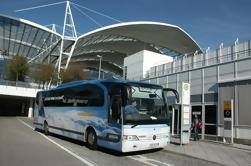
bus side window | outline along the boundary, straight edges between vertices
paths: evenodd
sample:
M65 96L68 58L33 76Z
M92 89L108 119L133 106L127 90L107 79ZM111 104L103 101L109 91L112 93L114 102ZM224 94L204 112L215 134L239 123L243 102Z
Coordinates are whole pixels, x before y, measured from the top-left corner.
M121 123L121 98L119 95L114 95L116 96L112 96L110 101L110 105L109 120L110 123Z
M96 107L99 106L103 106L104 104L104 94L103 89L97 86L98 85L89 84L85 84L87 85L82 85L75 87L74 86L76 93L73 95L78 96L77 101L77 106L92 106Z

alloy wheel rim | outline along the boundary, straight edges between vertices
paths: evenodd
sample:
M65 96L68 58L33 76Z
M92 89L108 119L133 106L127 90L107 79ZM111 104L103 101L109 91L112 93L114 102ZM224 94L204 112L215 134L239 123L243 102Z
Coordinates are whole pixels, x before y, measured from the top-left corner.
M88 136L88 142L91 144L95 143L94 142L94 134L91 132Z

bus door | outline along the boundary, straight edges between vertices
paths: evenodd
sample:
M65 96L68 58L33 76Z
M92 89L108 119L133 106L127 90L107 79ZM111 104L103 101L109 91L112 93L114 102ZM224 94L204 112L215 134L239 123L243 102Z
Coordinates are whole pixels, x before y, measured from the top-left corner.
M110 102L109 106L110 104L109 113L109 123L112 124L117 124L121 125L122 119L121 115L122 109L121 111L122 107L122 103L121 96L119 95L111 95L110 98Z
M121 141L122 129L122 113L123 99L122 86L117 84L114 85L110 85L109 87L108 106L108 125L110 129L110 131L113 133L107 133L109 138L109 135L111 134L115 134L110 138L107 140L115 143L119 143ZM119 146L117 145L113 144L115 145L113 146ZM116 148L120 148L118 147L113 147Z
M115 125L116 126L121 129L122 119L122 114L121 116L122 108L122 101L123 103L122 95L123 95L122 91L122 87L123 86L119 85L114 84L116 85L111 85L109 88L109 112L108 123L113 126Z

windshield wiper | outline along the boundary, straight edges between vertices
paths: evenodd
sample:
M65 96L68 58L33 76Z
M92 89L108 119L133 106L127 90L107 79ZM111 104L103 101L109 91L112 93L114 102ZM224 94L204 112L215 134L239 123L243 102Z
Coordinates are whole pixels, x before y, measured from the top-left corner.
M133 128L139 125L137 124L134 125L130 127Z

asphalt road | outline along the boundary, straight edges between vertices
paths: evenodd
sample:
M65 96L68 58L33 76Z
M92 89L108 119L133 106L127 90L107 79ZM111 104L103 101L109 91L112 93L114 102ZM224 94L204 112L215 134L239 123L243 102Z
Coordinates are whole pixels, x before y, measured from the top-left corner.
M203 165L212 166L217 164L180 155L170 153L166 151L162 150L148 151L123 154L102 148L100 148L96 151L93 151L87 148L84 143L63 137L56 135L45 136L40 132L34 131L33 129L32 121L26 118L6 117L0 117L0 166L76 166L82 165L95 166L128 166L126 165L135 166L147 165L154 166L165 166L178 165L182 166L184 165L199 166Z

